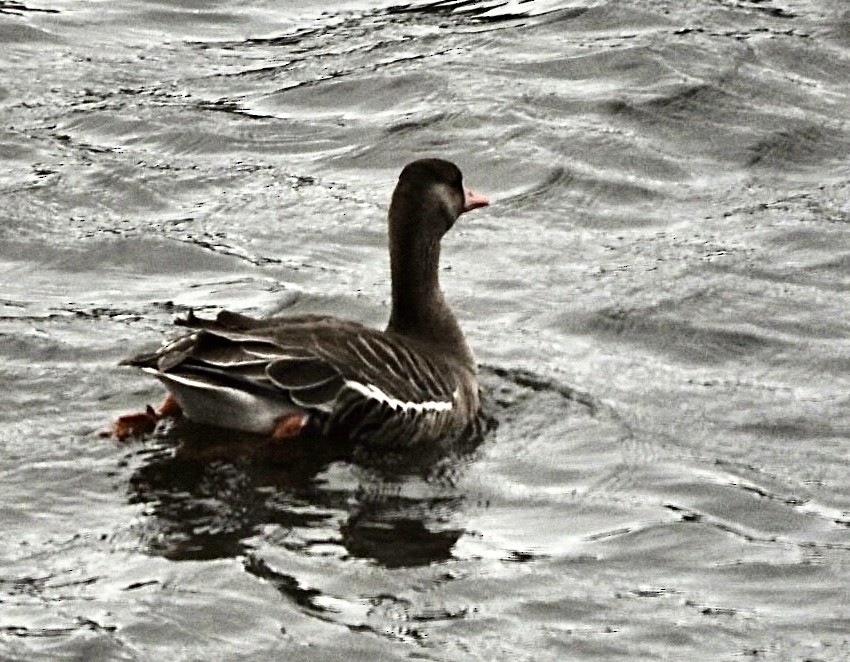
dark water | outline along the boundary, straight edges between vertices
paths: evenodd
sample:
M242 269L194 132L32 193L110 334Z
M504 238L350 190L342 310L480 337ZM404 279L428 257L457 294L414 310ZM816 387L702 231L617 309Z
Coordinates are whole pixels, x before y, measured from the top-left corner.
M850 6L836 0L538 1L375 2L285 3L0 1L0 349L0 504L0 659L593 660L844 660L850 657L850 164ZM387 471L365 463L179 428L131 445L100 440L94 432L111 418L161 398L160 386L114 364L129 352L160 342L177 312L227 307L251 314L322 309L380 325L387 318L388 284L383 215L401 165L424 154L451 157L495 204L464 219L444 244L443 282L477 354L499 429L472 453L425 470Z

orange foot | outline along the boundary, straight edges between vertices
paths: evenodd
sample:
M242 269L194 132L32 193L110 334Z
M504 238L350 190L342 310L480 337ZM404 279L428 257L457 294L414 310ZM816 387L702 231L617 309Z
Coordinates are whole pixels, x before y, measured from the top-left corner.
M121 441L153 432L158 422L166 418L175 418L180 416L182 412L179 405L172 395L168 394L165 400L156 411L149 404L144 412L135 413L122 416L115 420L111 427L104 431L101 436L113 436Z
M301 413L293 413L282 417L277 420L271 435L272 439L279 441L290 439L298 437L306 424L308 419L308 415Z

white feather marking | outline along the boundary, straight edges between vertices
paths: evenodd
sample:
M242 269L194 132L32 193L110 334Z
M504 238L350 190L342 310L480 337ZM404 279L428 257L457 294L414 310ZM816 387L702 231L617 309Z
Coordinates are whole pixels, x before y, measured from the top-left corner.
M371 384L365 384L351 380L345 380L345 385L370 399L386 404L395 410L423 412L421 411L447 411L452 409L454 404L453 401L435 401L413 402L405 402L397 399L387 394L377 387Z
M233 389L205 381L191 379L187 377L170 373L164 373L155 368L147 367L143 367L142 371L152 375L165 378L176 383L195 388L216 391L237 391Z

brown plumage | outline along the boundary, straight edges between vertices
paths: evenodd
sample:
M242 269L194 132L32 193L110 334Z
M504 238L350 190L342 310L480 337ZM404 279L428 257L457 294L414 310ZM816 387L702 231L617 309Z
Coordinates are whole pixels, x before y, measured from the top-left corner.
M487 199L463 188L461 171L452 163L438 159L423 159L407 165L402 172L390 206L389 227L392 285L392 309L387 329L382 332L348 320L316 315L286 316L256 319L223 310L214 321L190 315L177 323L193 330L155 352L136 356L122 363L142 368L164 383L188 419L205 423L266 434L297 432L307 421L315 431L373 445L414 444L474 433L481 422L475 359L440 288L438 276L440 241L461 213L488 204Z

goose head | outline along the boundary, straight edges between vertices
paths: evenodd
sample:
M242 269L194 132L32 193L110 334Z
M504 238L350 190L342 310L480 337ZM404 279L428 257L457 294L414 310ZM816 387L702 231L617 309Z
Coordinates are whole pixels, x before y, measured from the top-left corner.
M427 158L411 162L403 168L393 195L389 213L391 242L394 235L424 241L429 239L438 241L454 224L461 214L490 204L487 197L465 187L460 169L452 162L436 158Z

